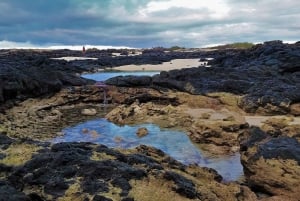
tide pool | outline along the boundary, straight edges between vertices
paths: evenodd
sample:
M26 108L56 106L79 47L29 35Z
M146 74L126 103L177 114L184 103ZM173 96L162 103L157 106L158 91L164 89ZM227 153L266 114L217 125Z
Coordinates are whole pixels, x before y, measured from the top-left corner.
M85 74L81 75L81 77L94 80L97 81L104 81L110 78L120 76L126 76L130 75L139 76L151 76L161 73L158 71L136 71L130 72L114 71L116 72L108 71L104 71L102 72L87 74Z
M218 171L218 173L222 175L224 181L235 181L242 177L243 173L243 169L240 161L240 157L238 153L230 156L214 157L207 157L196 147L193 144L185 133L180 131L166 129L162 129L154 124L144 124L129 126L130 125L120 126L110 122L103 118L101 118L81 123L72 127L65 128L62 132L64 135L56 138L52 141L55 143L64 142L91 142L105 145L112 148L121 148L126 149L133 148L142 144L155 147L163 151L170 156L186 165L191 164L197 164L200 166L209 167ZM149 134L141 138L136 135L136 131L142 127L148 128Z

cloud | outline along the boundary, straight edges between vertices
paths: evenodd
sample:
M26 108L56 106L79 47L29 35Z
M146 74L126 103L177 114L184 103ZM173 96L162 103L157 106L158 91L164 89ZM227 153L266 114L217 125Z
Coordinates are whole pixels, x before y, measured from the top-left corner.
M32 0L28 1L20 0L0 0L0 40L23 42L30 41L36 45L51 44L62 44L66 45L85 44L139 47L167 46L178 45L188 47L196 47L213 44L247 41L254 42L277 39L293 41L299 40L300 30L300 1L296 0L279 1L275 0L255 0L251 1L239 0L214 0L206 1L184 0L92 0L85 1L79 0L54 0L48 1Z

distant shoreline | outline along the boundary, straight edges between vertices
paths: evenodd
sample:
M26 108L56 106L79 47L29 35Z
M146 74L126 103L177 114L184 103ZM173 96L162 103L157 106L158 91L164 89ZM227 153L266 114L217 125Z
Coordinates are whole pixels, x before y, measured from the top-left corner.
M105 71L109 70L118 71L167 71L171 70L189 68L202 66L205 67L207 63L202 61L199 60L201 59L176 59L166 62L161 63L163 64L157 64L153 65L153 64L133 65L125 65L114 67L108 67L104 69ZM77 60L96 60L99 58L87 57L63 57L59 58L53 58L53 59L70 61Z

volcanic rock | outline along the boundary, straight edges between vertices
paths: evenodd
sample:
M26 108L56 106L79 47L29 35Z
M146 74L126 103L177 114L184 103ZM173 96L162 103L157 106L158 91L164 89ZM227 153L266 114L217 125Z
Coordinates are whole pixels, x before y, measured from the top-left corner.
M292 199L297 197L300 186L299 180L300 178L300 143L294 138L284 136L272 137L258 128L253 127L248 132L244 132L240 137L241 162L244 167L245 175L250 187L256 191L278 196L286 196Z
M89 108L91 109L83 109L81 112L82 115L93 116L97 114L97 110L93 108Z
M147 135L149 134L147 133L149 133L147 128L143 127L141 128L139 128L136 133L137 136L139 137L143 137Z
M168 199L173 198L179 200L188 200L192 199L209 200L233 200L251 198L257 197L247 188L234 183L228 184L220 183L220 176L214 170L207 168L201 168L197 166L186 166L174 160L159 150L149 147L143 145L125 153L112 149L102 145L96 145L89 143L59 143L51 146L46 144L26 162L22 165L13 167L9 170L8 175L0 181L0 198L9 200L85 200L88 198L95 200L139 200L144 199L150 196L148 200L152 200L161 197ZM2 168L0 172L2 174Z

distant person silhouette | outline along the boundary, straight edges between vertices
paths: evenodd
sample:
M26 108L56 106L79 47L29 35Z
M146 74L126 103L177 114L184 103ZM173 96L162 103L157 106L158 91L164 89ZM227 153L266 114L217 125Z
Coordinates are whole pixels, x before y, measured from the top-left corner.
M86 52L85 46L83 46L82 51L83 56L85 56L85 52Z

